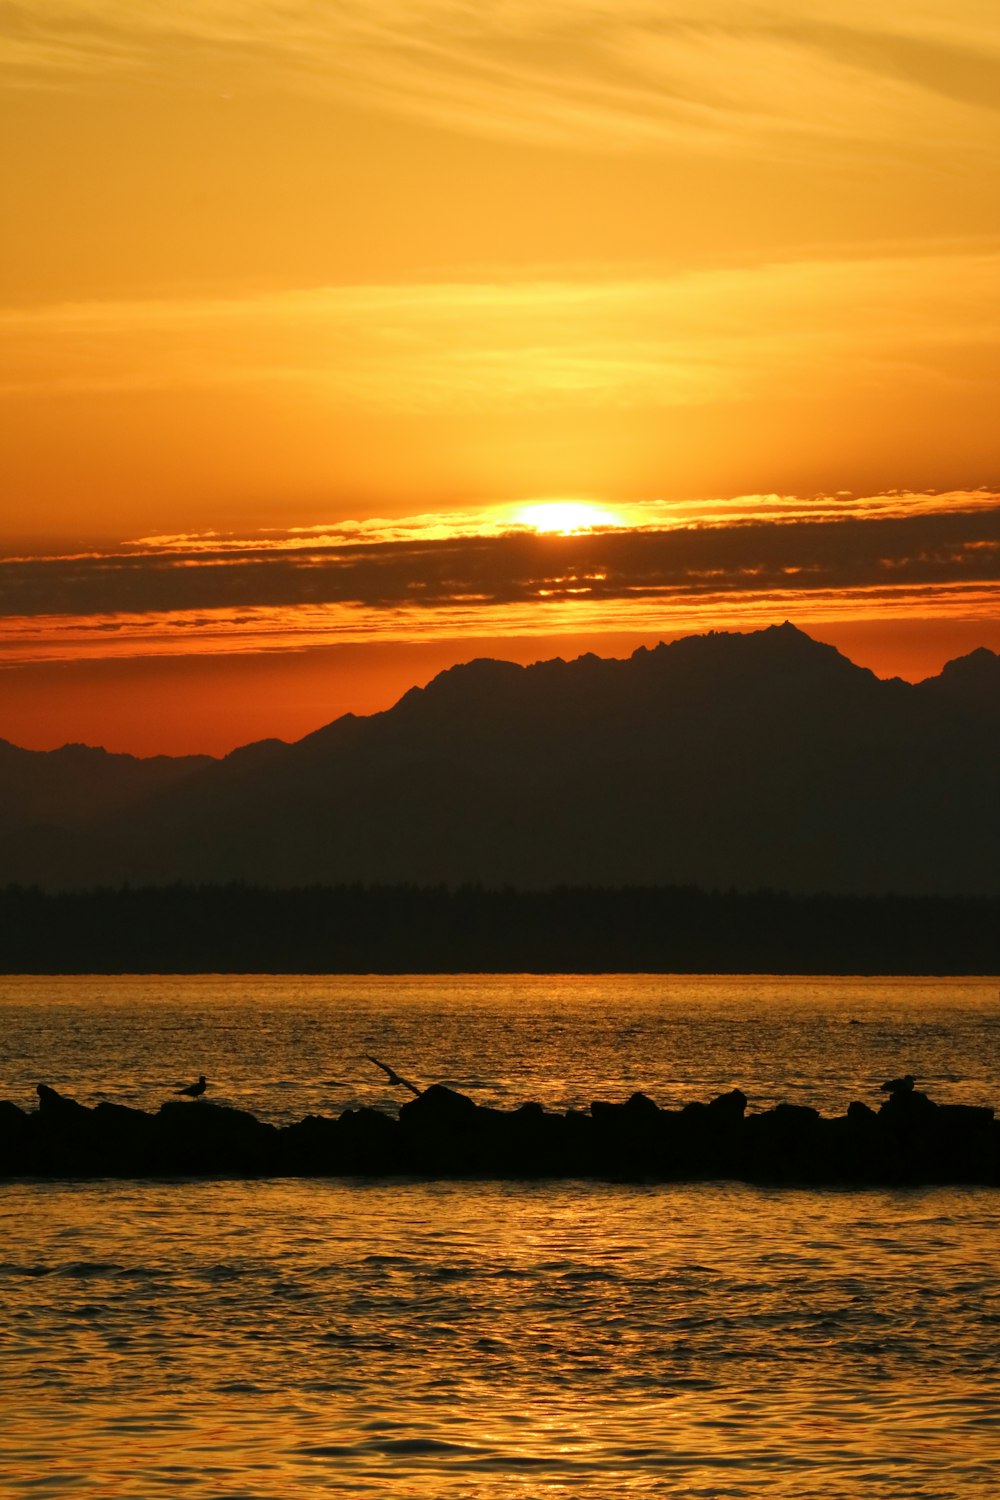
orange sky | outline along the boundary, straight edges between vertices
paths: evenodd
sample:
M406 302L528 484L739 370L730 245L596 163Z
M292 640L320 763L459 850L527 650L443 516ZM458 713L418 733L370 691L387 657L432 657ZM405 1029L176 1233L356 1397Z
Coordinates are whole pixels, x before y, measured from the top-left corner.
M705 0L694 11L671 0L516 0L486 8L448 0L186 0L153 10L113 0L37 0L0 18L5 59L3 197L0 416L5 478L0 537L0 736L40 749L78 738L140 753L218 750L267 734L293 737L349 709L370 712L448 663L488 651L526 660L590 648L610 654L696 629L753 627L787 617L883 674L923 675L977 643L1000 647L1000 489L997 386L1000 315L1000 18L980 0L869 7L858 0ZM588 500L597 531L565 537L534 533L530 502Z

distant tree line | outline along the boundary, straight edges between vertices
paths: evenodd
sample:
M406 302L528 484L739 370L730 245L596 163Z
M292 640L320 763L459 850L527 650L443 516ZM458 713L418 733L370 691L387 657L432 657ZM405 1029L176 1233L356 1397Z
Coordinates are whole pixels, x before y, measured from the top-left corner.
M220 886L183 885L54 893L17 885L0 890L0 973L235 973L648 972L886 974L1000 974L1000 898L804 896L768 891L738 893L674 887L564 888L544 890L359 885L278 889L235 884Z

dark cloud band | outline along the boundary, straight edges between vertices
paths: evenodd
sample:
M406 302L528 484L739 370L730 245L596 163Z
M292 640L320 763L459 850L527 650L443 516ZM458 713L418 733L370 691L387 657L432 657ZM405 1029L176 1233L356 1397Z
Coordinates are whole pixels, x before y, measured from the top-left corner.
M863 590L887 586L1000 583L1000 506L906 517L740 524L665 530L616 530L572 536L526 534L274 549L249 545L239 550L131 550L87 556L19 558L0 562L0 610L8 617L152 614L193 610L282 608L337 604L385 610L525 604L555 599L605 601L682 595Z

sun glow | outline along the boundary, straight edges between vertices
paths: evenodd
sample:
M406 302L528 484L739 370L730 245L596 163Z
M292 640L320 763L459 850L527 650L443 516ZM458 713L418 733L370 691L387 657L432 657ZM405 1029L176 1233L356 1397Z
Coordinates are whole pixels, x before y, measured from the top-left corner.
M600 528L613 527L622 524L621 518L591 502L571 500L559 500L533 503L521 506L517 511L514 518L518 524L528 527L538 532L571 535Z

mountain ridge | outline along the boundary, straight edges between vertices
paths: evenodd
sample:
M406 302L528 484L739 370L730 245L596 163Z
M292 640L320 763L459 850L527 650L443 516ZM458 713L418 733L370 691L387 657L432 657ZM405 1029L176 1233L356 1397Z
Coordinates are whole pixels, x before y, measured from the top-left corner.
M627 658L555 658L525 666L485 657L449 668L378 715L339 717L293 743L265 739L222 757L124 759L131 791L106 796L90 817L70 816L54 796L48 817L36 796L29 818L13 823L0 750L0 881L34 882L51 889L104 883L243 880L281 886L349 881L546 886L557 884L694 884L715 888L979 895L1000 892L995 849L1000 829L1000 656L981 648L918 684L881 678L787 623L747 634L714 632L638 650Z

